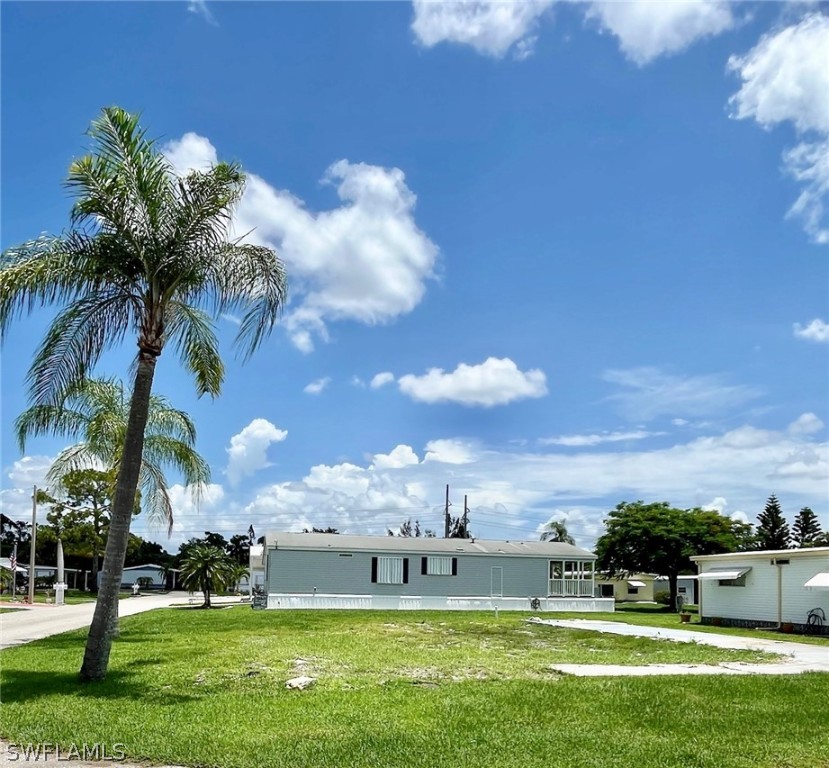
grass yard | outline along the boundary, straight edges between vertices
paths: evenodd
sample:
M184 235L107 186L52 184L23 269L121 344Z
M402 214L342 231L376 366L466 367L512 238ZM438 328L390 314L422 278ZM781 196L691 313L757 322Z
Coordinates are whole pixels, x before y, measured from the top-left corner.
M64 592L65 604L77 604L90 602L94 602L97 598L96 594L79 590L69 589ZM54 591L42 589L35 590L34 603L45 603L49 602L54 603L55 598ZM7 605L11 603L11 596L4 595L0 604ZM18 601L27 598L27 594L18 595ZM121 599L130 596L129 593L123 592L120 596Z
M157 611L123 619L107 679L104 683L82 686L76 681L86 633L78 631L1 652L3 711L2 736L15 742L124 743L129 759L226 768L328 766L496 768L829 768L829 676L593 679L563 677L550 672L548 664L572 662L642 663L757 659L758 654L528 625L521 614L402 612L268 612L236 607L211 612L185 609ZM285 690L284 681L301 673L320 678L315 687L302 692Z

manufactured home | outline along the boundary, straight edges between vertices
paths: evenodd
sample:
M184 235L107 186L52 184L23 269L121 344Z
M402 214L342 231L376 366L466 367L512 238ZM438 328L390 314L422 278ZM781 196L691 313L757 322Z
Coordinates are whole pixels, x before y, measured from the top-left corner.
M597 588L597 597L610 598L617 602L651 602L655 601L656 585L656 577L651 574L636 573L625 577L609 577L605 574L597 574L596 582Z
M123 569L121 588L131 588L141 579L149 579L149 582L142 582L147 589L175 589L178 585L178 570L164 567L156 564L143 564L145 565L130 566ZM100 588L102 572L98 572L98 583Z
M699 598L698 603L701 623L737 626L780 628L829 634L829 547L746 552L691 557L698 565Z
M268 608L450 609L454 610L498 608L508 610L613 611L613 599L595 598L594 554L565 543L367 536L330 534L267 532L261 560Z

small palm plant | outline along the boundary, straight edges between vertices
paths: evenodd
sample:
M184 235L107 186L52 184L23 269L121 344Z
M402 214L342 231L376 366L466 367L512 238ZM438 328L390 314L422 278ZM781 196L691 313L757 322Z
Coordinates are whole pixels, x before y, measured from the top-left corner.
M236 577L235 565L220 548L208 545L198 544L190 548L181 565L181 575L183 586L190 591L201 591L204 596L203 608L211 608L211 594L226 589L233 584Z

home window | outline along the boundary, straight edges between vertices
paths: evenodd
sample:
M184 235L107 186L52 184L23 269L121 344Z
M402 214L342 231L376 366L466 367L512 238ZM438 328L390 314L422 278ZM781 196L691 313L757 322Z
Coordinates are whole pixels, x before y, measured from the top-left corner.
M385 584L404 584L408 583L408 558L396 557L381 557L372 557L372 583Z
M741 567L743 568L719 569L714 569L698 574L698 580L703 581L712 581L716 580L719 586L726 587L746 587L746 574L751 571L751 567Z
M457 575L457 558L444 556L426 556L421 558L421 575L449 576L453 576Z
M629 586L627 590L627 594L630 595L638 595L639 591L639 587L635 587Z

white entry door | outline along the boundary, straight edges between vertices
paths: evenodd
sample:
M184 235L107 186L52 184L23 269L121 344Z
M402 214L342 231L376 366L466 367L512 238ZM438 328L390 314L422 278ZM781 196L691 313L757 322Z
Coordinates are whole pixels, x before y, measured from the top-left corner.
M491 597L503 597L503 571L502 567L491 567Z

